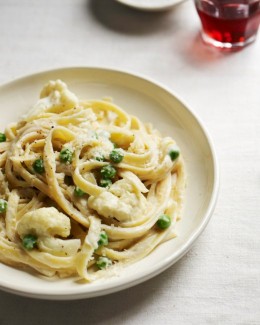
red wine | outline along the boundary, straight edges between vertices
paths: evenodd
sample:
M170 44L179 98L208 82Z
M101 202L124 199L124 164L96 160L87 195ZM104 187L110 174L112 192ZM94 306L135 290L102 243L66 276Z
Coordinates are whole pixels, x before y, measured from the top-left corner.
M221 43L245 43L256 35L260 21L260 0L253 3L232 3L232 1L209 1L205 0L203 1L197 1L196 4L197 10L200 17L204 33L210 38Z

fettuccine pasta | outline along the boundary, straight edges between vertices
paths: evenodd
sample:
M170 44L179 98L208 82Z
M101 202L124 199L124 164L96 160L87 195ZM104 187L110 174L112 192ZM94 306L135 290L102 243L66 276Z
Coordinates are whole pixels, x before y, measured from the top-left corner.
M128 114L109 100L87 101L78 99L61 80L48 82L41 91L40 98L27 115L18 122L9 125L4 133L0 133L0 261L12 266L31 268L44 275L66 277L74 275L87 281L108 277L124 266L142 259L163 242L175 236L175 225L181 214L185 179L182 155L175 141L169 137L163 137L149 124L144 124L136 117Z

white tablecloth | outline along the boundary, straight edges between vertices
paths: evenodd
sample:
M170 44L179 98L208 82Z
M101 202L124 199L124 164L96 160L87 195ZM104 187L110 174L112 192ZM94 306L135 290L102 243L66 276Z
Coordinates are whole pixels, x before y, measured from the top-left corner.
M253 44L240 52L224 54L203 45L198 34L200 24L192 2L188 1L167 12L157 13L144 13L127 8L111 0L0 0L0 82L3 83L20 76L41 70L64 66L93 66L114 67L144 74L155 79L171 88L183 98L203 120L215 143L221 168L221 189L215 212L209 225L188 254L176 264L159 276L142 284L118 293L93 299L70 302L53 302L28 299L0 292L0 325L25 324L155 324L197 325L208 324L260 324L260 163L260 38Z

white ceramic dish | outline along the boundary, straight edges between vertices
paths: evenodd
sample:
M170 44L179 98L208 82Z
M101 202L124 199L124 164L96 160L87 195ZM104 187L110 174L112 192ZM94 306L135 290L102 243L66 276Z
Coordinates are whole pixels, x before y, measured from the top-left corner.
M151 278L168 268L186 253L208 223L216 202L219 180L217 161L212 144L202 124L180 99L163 87L142 77L119 71L99 68L65 68L40 73L25 77L11 82L0 87L1 116L0 125L0 130L4 128L7 123L14 121L22 114L35 102L42 87L48 80L60 78L68 84L70 89L76 93L80 98L102 98L108 96L113 97L114 101L128 112L136 115L144 121L151 122L165 135L169 135L176 139L182 151L184 157L188 179L183 219L177 225L178 237L163 244L142 260L124 269L120 276L88 284L76 284L73 278L58 280L48 280L40 276L13 268L0 263L0 288L17 294L37 298L64 300L86 298L103 295L124 289L142 282Z
M171 8L176 5L181 3L182 2L187 1L185 0L115 0L123 4L140 10L147 11L157 11L166 10Z

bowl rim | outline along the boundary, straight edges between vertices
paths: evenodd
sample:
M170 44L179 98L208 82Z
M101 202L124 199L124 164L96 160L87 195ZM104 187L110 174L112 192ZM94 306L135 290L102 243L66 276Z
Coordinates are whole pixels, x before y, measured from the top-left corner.
M168 10L169 9L180 4L181 3L188 0L169 0L169 2L170 3L153 5L149 4L141 4L133 3L132 0L115 0L118 2L129 7L143 11L151 12Z

